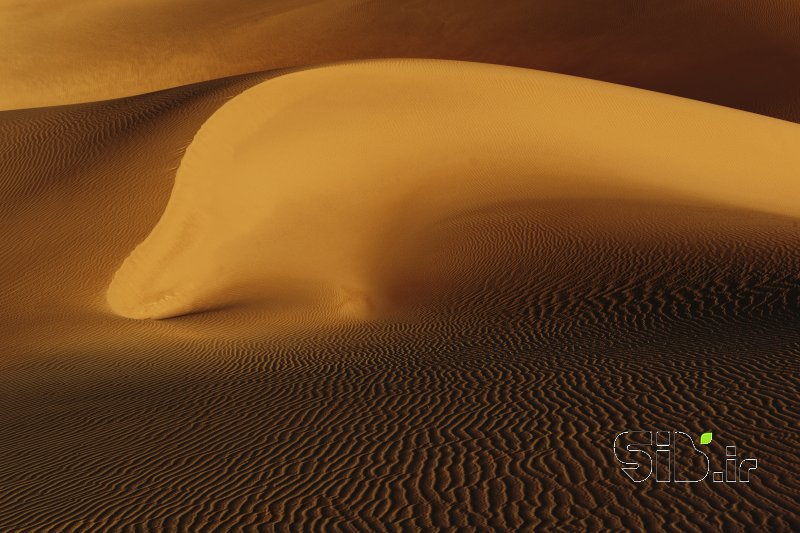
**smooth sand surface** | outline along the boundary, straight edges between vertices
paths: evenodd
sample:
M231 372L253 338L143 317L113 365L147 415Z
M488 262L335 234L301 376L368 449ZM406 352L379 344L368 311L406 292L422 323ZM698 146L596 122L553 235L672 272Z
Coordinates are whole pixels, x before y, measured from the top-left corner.
M277 2L264 9L288 17L274 23L297 71L271 71L219 79L115 100L0 111L0 531L199 531L448 529L499 530L793 531L800 527L798 439L800 330L800 235L797 124L701 102L542 71L470 63L384 60L304 67L310 58L359 59L377 40L323 41L304 38L291 17L312 21L316 9L337 9L337 1L303 5ZM318 25L329 29L372 21L380 42L409 47L415 56L469 58L529 66L520 57L544 57L592 78L637 78L647 86L790 119L798 87L785 63L793 57L791 2L727 3L706 1L627 10L612 33L594 11L563 2L562 26L516 34L484 12L435 19L423 2L416 6L436 32L426 42L397 38L395 3L367 2ZM217 3L118 2L73 2L37 11L45 2L5 2L0 8L0 21L21 33L0 32L14 52L0 61L20 67L0 85L22 107L124 95L260 67L259 48L240 48L261 30L257 6L237 12ZM726 444L759 461L750 483L634 484L625 477L611 450L618 432L639 429L713 432L711 468L721 470ZM182 73L157 35L167 35L199 50ZM135 22L143 41L109 40L104 30ZM645 20L659 20L684 38L664 40ZM50 68L73 48L85 59ZM233 44L212 20L238 29ZM46 22L52 45L20 35L40 35ZM727 57L732 42L754 53ZM706 49L684 53L703 33ZM581 30L579 40L566 38L571 23ZM208 49L199 35L216 35ZM172 317L135 320L120 315Z
M519 66L568 74L644 88L738 108L800 122L800 68L800 6L793 0L643 0L611 2L576 0L431 1L425 0L171 0L4 0L0 5L0 110L86 102L120 97L251 72L347 60L386 57L450 59Z
M304 288L315 286L324 300L338 293L349 303L344 311L388 306L380 285L388 269L404 269L403 264L380 264L396 243L409 239L409 233L470 208L511 201L607 197L662 201L693 200L800 217L800 125L684 99L584 79L509 67L440 61L403 60L336 65L288 74L261 84L230 100L202 126L184 156L166 212L147 239L128 257L109 288L108 301L113 311L131 318L163 318L225 306L237 297L273 299L277 286L283 301L295 285L299 301L315 298ZM348 297L356 292L361 304Z

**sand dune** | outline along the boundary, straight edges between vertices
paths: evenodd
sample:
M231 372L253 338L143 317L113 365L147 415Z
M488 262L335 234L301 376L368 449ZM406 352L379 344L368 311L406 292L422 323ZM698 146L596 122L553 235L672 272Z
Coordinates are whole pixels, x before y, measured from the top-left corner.
M800 330L800 246L798 125L706 103L713 102L797 121L797 5L792 2L502 2L233 2L5 1L0 8L0 108L70 105L0 111L0 532L48 531L475 530L797 531L800 527L798 439ZM751 483L633 484L612 455L615 434L639 428L713 433L708 450L718 470L727 444L760 461ZM441 61L385 60L307 67L316 63L391 55L488 61L583 75L582 79L526 69ZM594 81L588 77L693 97L695 101ZM164 320L132 320L121 315L169 317ZM172 290L173 299L147 307Z
M0 18L0 110L104 100L256 71L377 57L440 58L510 65L564 73L643 88L725 105L800 122L800 98L796 89L800 81L800 9L795 1L710 0L595 2L576 0L505 0L501 3L471 0L433 2L425 0L235 0L224 2L213 0L17 1L4 1Z
M303 287L317 286L322 297L334 298L337 293L357 308L381 306L380 288L370 278L373 270L402 269L401 263L375 266L392 247L415 229L482 204L548 198L632 198L707 202L800 216L800 126L706 104L583 79L521 69L455 62L393 61L332 66L288 74L256 86L228 102L203 125L184 157L167 210L152 232L117 272L107 297L113 311L134 318L163 318L228 305L238 292L248 299L296 284L299 297Z

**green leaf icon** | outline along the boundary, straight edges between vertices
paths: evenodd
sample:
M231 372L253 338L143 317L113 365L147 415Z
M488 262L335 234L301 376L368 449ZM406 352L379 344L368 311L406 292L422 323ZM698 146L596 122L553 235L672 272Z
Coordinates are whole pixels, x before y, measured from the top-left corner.
M711 432L706 432L701 435L700 440L700 444L702 445L709 444L712 440L713 437Z

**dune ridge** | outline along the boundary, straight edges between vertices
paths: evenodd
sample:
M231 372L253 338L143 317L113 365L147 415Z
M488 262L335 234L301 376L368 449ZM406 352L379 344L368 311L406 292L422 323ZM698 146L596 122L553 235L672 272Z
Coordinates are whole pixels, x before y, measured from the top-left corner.
M226 305L242 286L250 299L279 285L318 286L325 298L357 293L355 305L367 313L383 303L369 271L394 243L418 227L486 202L550 198L630 198L704 202L799 216L800 126L703 103L563 75L489 65L439 61L397 60L335 65L293 72L264 82L227 102L199 129L178 170L174 188L162 219L115 274L107 295L113 312L132 318L163 318Z

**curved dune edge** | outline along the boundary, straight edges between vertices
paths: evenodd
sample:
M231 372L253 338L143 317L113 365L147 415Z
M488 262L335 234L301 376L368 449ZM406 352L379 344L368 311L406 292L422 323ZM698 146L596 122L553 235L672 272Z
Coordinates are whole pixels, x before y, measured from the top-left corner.
M203 125L185 154L166 211L149 236L132 252L114 276L106 296L113 313L132 318L165 318L217 307L258 295L288 306L313 305L337 312L336 316L362 316L380 305L380 289L372 273L398 242L406 242L432 223L467 209L513 200L559 198L628 198L662 201L695 200L793 216L800 216L800 154L800 126L752 114L632 88L544 72L482 64L421 60L392 60L333 65L293 73L262 83L227 102Z

